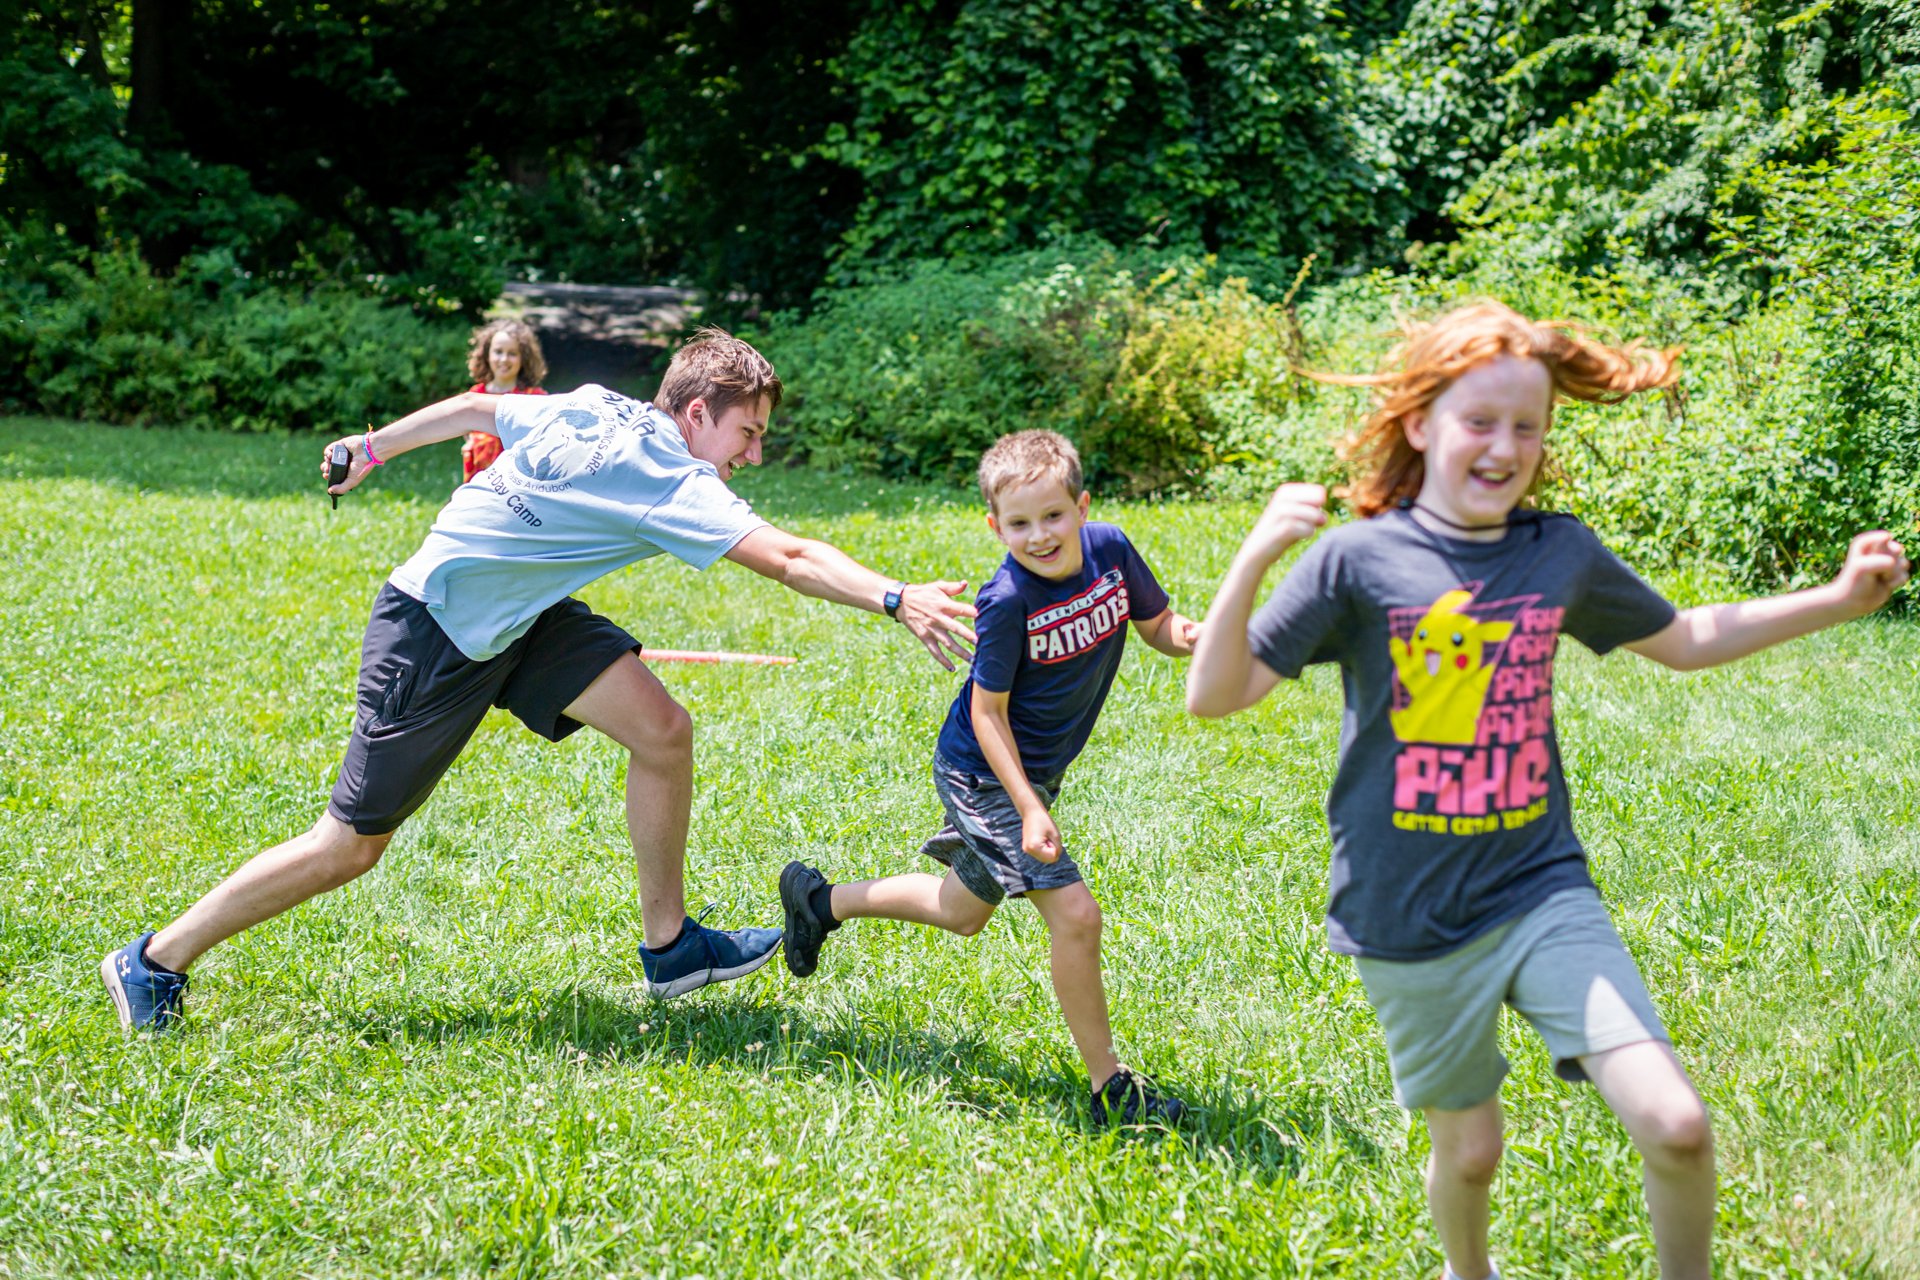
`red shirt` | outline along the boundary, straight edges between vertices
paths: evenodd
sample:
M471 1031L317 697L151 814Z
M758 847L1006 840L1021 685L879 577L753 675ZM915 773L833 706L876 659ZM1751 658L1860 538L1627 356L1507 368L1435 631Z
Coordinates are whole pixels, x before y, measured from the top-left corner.
M462 446L463 481L469 480L490 465L502 453L502 444L497 436L484 432L470 432ZM505 394L547 395L543 388L516 386ZM469 389L472 393L487 393L486 383L482 382Z

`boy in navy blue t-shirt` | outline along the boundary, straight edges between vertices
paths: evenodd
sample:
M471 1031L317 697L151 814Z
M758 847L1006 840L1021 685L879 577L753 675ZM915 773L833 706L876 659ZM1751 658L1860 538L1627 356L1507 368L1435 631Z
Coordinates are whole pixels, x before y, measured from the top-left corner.
M1053 986L1092 1083L1094 1122L1179 1121L1185 1107L1121 1064L1114 1053L1100 968L1101 915L1049 812L1066 769L1084 746L1120 666L1129 621L1148 645L1173 656L1190 656L1201 628L1168 608L1168 599L1146 563L1116 526L1086 521L1089 502L1078 456L1067 439L1036 429L1001 438L983 457L978 474L991 528L1010 554L976 597L978 640L970 677L954 701L938 738L932 775L949 823L921 851L951 868L943 878L921 872L835 886L806 864L791 862L781 874L788 968L798 977L813 973L824 937L850 917L886 918L933 925L967 937L979 932L1003 898L1027 896L1049 926Z

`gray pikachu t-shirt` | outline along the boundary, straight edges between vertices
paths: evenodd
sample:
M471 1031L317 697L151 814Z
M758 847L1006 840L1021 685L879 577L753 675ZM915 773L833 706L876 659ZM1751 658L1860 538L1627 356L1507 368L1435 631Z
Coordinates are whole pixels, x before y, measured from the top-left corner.
M1468 541L1434 534L1399 510L1331 530L1310 546L1248 628L1253 654L1290 679L1312 662L1339 663L1345 696L1338 771L1327 803L1333 848L1327 926L1334 951L1395 961L1435 958L1524 913L1560 889L1593 884L1571 820L1552 712L1552 661L1562 632L1597 653L1653 635L1674 620L1676 610L1572 517L1517 511L1513 527L1497 542Z
M501 396L496 409L496 429L505 450L493 464L454 491L418 552L391 574L391 585L422 602L460 652L477 661L495 657L528 629L540 613L588 583L641 559L667 553L704 570L764 522L723 482L713 464L692 457L674 420L662 410L590 384L566 395L545 397Z

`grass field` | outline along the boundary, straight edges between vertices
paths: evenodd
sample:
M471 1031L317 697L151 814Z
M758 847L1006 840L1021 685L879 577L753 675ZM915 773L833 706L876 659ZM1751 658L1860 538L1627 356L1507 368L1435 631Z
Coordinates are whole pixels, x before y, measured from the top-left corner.
M249 853L306 827L323 805L348 728L359 635L377 585L414 547L458 472L451 446L399 460L331 513L315 482L316 441L143 432L14 419L0 425L0 970L0 1277L64 1276L1439 1275L1419 1184L1425 1132L1393 1106L1380 1036L1348 962L1325 951L1320 922L1340 690L1325 669L1227 723L1185 717L1182 664L1133 645L1100 729L1065 788L1060 823L1107 912L1108 979L1122 1053L1201 1104L1201 1124L1181 1136L1101 1135L1086 1127L1080 1070L1049 994L1044 928L1016 903L972 941L865 921L833 935L814 979L794 981L782 967L663 1006L642 995L617 748L589 733L552 747L496 712L442 788L366 878L214 951L195 971L189 1030L165 1042L121 1037L95 971L102 952L174 915ZM1694 677L1564 648L1558 712L1579 826L1616 919L1717 1119L1722 1276L1920 1276L1920 738L1920 627L1878 618ZM663 669L699 727L689 895L728 923L777 924L776 872L797 856L841 878L904 869L939 815L927 774L930 744L957 683L884 621L800 598L724 563L704 576L656 559L595 585L585 597L652 645L794 653L791 669ZM1509 1157L1496 1191L1495 1252L1509 1277L1653 1276L1635 1156L1594 1095L1554 1081L1536 1038L1509 1026ZM955 497L801 472L743 479L763 514L899 575L984 577L998 559L973 504ZM1251 509L1095 505L1146 550L1181 608L1198 615Z

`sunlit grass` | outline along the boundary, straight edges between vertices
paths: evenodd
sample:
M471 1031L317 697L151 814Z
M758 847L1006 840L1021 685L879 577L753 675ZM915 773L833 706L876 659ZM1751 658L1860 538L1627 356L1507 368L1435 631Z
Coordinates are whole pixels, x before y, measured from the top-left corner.
M1108 975L1122 1052L1202 1105L1191 1135L1115 1138L1086 1129L1080 1072L1047 985L1044 928L1014 903L976 940L864 922L833 935L816 978L795 982L778 963L753 978L660 1007L639 994L639 920L619 801L620 752L590 733L552 747L498 712L374 873L214 952L195 971L189 1031L168 1042L122 1039L95 973L102 952L173 915L251 852L305 827L323 805L348 728L359 635L378 583L415 545L458 472L452 453L402 458L332 513L315 485L316 441L199 436L14 420L0 424L0 1010L0 1276L1107 1274L1438 1275L1419 1184L1425 1135L1391 1103L1383 1049L1351 968L1320 941L1327 839L1321 808L1338 736L1338 680L1321 670L1242 718L1201 724L1180 710L1181 665L1134 645L1092 746L1070 776L1058 815L1108 917ZM1580 827L1617 920L1717 1118L1722 1170L1722 1275L1919 1275L1920 745L1920 630L1871 620L1699 677L1563 650L1558 713ZM957 683L886 622L796 597L727 564L702 575L655 560L594 586L585 597L652 645L792 653L793 668L662 669L700 726L690 892L728 923L776 924L775 874L793 856L843 877L905 869L939 812L927 775L932 738ZM1652 1276L1636 1158L1594 1095L1553 1080L1537 1040L1510 1027L1510 1155L1496 1194L1495 1246L1507 1276ZM902 576L984 578L997 559L974 504L954 496L805 473L762 473L742 482L765 515ZM1097 505L1144 548L1181 608L1198 615L1251 508Z

